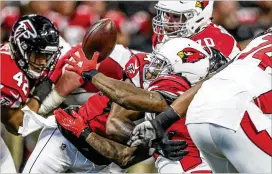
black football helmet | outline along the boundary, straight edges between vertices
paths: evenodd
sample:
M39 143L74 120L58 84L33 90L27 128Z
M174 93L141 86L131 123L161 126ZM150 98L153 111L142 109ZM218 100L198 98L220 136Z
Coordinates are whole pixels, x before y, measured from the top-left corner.
M26 15L20 18L13 26L11 34L9 39L10 43L11 50L17 63L20 67L30 78L34 79L38 79L41 75L46 76L46 74L54 68L57 61L58 56L60 55L59 36L59 32L55 27L50 20L42 16L34 14L29 14L31 15ZM37 65L41 71L38 75L30 69L29 64L33 64L38 65L34 62L30 62L29 58L31 54L40 55L46 56L46 66Z

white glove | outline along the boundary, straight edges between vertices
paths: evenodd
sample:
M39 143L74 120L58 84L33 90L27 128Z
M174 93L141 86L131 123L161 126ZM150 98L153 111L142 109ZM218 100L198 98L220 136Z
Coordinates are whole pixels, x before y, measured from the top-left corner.
M150 121L144 121L144 122L136 126L132 132L132 135L130 139L127 144L131 146L148 145L150 147L153 139L154 141L156 138L156 134L155 130L152 125Z

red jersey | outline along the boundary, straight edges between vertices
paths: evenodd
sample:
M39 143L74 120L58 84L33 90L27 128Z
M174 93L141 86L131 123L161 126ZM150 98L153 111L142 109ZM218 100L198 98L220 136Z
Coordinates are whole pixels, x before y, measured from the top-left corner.
M188 155L184 156L180 161L181 165L182 166L184 171L187 171L193 168L202 163L202 160L200 156L200 153L196 146L193 142L190 136L186 126L185 123L185 116L178 121L176 122L165 131L168 132L175 131L175 135L171 138L174 140L184 140L188 143L188 147L185 149L189 151ZM160 93L166 100L171 102L172 103L177 97L190 88L190 84L183 78L179 76L175 75L168 75L157 78L150 84L148 89L151 91L156 91ZM155 158L158 157L158 154L154 154Z
M110 101L107 97L102 95L102 93L96 93L95 95L91 96L88 100L79 110L79 115L83 116L85 123L86 121L91 129L95 132L100 134L101 135L105 135L106 125L106 121L108 117L110 110ZM116 45L113 51L108 58L101 62L99 66L98 70L107 76L116 79L120 80L123 79L123 70L125 67L126 62L128 62L133 54L133 52L127 48L126 48L121 45ZM88 83L83 86L88 92L97 92L98 90L92 83Z
M19 107L21 103L25 103L29 95L30 90L31 88L29 80L25 73L19 67L13 57L9 47L8 43L4 43L6 44L1 45L0 51L1 65L1 106L4 106L12 108L17 108Z
M136 87L144 88L144 84L145 74L145 67L148 66L149 62L148 55L147 53L138 53L134 55L133 55L126 64L125 67L124 71L126 75Z
M211 23L204 28L199 32L189 38L192 40L197 42L203 46L213 47L222 53L223 55L232 59L240 52L240 48L238 44L234 38L222 27L218 25L214 24ZM153 41L153 48L162 43L158 43L156 34L154 34L152 39ZM168 39L164 38L163 41Z
M106 122L109 114L110 108L110 102L109 98L108 98L101 93L98 93L89 98L87 102L79 108L78 113L78 114L82 116L84 121L87 123L92 130L93 131L101 135L105 135L106 127Z

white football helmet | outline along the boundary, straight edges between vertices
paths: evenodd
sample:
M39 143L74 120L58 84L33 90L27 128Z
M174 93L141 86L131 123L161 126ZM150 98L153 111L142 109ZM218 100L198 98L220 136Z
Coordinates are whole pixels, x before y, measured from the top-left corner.
M210 54L202 48L202 46L195 42L189 39L185 38L175 38L166 42L158 49L153 51L148 69L148 71L156 77L167 74L177 74L186 77L187 79L192 85L198 82L207 76L209 72L210 64Z
M166 35L171 38L172 37L189 37L194 34L200 31L200 29L210 23L210 20L212 16L213 8L213 1L201 0L195 1L160 1L154 6L157 11L157 16L153 18L153 28L154 32L159 36ZM160 38L162 37L157 37Z

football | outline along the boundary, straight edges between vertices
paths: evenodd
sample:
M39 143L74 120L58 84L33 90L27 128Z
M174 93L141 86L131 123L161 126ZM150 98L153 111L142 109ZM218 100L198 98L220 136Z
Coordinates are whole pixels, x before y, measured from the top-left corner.
M92 25L90 29L86 33L83 39L82 43L82 47L83 51L85 54L86 58L91 59L95 51L99 51L100 55L98 59L98 63L102 61L109 56L115 46L117 38L117 33L115 25L111 19L106 18L98 21Z

